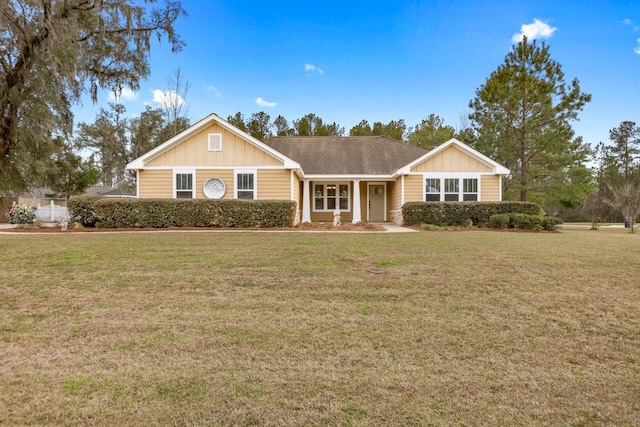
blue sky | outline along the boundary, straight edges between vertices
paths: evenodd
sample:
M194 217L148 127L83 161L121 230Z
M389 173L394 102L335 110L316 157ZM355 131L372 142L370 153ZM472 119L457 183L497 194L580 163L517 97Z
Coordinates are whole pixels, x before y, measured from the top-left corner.
M459 128L477 89L503 61L513 42L513 37L525 31L549 45L552 58L562 64L567 81L577 77L583 90L593 97L574 124L575 133L591 144L608 140L608 131L624 120L640 121L640 1L340 1L326 0L322 2L182 0L189 16L180 19L175 28L187 44L182 52L173 55L166 40L153 46L150 58L152 74L136 94L126 93L120 98L130 115L137 115L147 103L157 105L159 91L167 89L166 79L179 67L191 87L186 99L192 123L213 112L224 118L239 111L247 117L255 112L264 111L273 119L280 114L290 121L314 112L326 122L337 122L347 130L362 120L387 122L403 118L408 126L414 126L431 113L439 115L447 124ZM87 101L75 110L77 120L92 122L98 108L106 106L110 96L103 92L96 106Z

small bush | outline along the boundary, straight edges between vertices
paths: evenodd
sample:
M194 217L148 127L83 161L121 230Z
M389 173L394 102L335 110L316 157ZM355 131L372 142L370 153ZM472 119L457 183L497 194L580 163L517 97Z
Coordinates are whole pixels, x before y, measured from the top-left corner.
M25 204L13 204L6 214L5 214L11 224L29 224L33 223L36 217L36 208Z
M544 216L542 222L542 227L543 229L548 231L552 231L557 229L559 225L563 223L563 221L561 218L553 216Z
M97 201L102 199L104 197L96 196L80 196L82 197L71 198L67 204L70 220L73 223L78 222L87 227L95 227L98 220L93 209L93 204Z

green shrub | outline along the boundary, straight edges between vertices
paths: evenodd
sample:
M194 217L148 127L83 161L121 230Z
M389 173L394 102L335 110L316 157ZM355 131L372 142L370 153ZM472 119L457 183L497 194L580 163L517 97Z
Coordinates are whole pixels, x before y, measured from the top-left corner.
M194 199L109 199L105 198L95 202L93 207L97 220L97 226L104 228L128 228L132 227L147 228L182 227L234 227L249 228L258 227L262 228L285 227L293 226L295 203L290 201L216 200Z
M527 214L517 213L513 215L514 221L514 227L519 229L534 230L542 230L542 215L533 215Z
M561 218L553 216L544 216L542 222L542 227L543 229L548 231L552 231L557 229L559 225L563 223L563 221Z
M548 217L544 216L518 213L509 213L505 214L491 215L489 224L491 228L497 228L501 229L508 228L512 228L532 230L556 230L558 225L562 223L562 219L555 217Z
M9 210L5 214L11 224L29 224L33 223L36 217L36 208L25 204L13 204Z
M489 224L491 216L499 214L510 213L519 213L535 215L539 215L543 212L538 204L527 202L410 202L402 206L405 225L433 224L439 226L466 226L470 225L479 226L485 226Z
M495 215L491 215L489 225L491 228L504 229L509 228L510 224L510 222L511 214L499 214Z
M70 220L70 222L79 222L86 227L94 227L97 222L97 218L95 214L93 206L95 202L104 198L100 196L80 196L68 200L67 204Z

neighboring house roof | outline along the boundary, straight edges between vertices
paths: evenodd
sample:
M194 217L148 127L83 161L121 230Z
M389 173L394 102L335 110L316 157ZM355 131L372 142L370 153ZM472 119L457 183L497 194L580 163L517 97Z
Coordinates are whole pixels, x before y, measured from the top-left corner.
M103 195L114 190L114 188L110 186L102 185L95 185L87 188L83 194L84 195L94 196Z
M281 160L286 168L295 169L299 169L300 165L262 142L232 125L215 114L212 113L179 134L148 152L129 163L126 167L127 169L136 170L144 168L145 164L155 158L179 144L189 137L199 132L214 123L216 123L223 128L234 134L275 157Z
M49 188L45 187L39 188L34 188L27 191L19 195L20 198L27 198L42 199L49 198L55 192Z
M122 197L135 197L135 194L132 193L126 190L121 189L117 188L112 190L101 193L99 194L103 196Z
M384 136L363 136L359 137L277 137L265 141L266 144L299 163L305 175L393 175L399 169L416 159L429 153L425 150Z

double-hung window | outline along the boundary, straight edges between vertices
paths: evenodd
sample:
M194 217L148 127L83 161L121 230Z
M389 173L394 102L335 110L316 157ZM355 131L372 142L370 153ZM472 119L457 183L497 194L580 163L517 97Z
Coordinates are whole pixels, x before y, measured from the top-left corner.
M464 178L463 181L463 201L478 201L478 178Z
M191 171L177 171L175 174L175 190L174 194L175 198L194 198L194 177L195 173Z
M475 177L456 176L453 174L442 174L445 176L435 177L425 177L424 182L424 201L479 201L479 178ZM465 174L468 176L472 174Z
M235 198L240 199L245 199L252 200L256 199L256 188L257 184L256 175L256 171L235 171Z
M342 211L349 211L349 185L341 183L316 183L314 186L314 192L313 196L314 204L314 211L333 211L337 207Z
M444 191L445 189L444 200L447 201L459 201L459 178L444 178Z
M440 201L440 179L436 178L426 178L426 183L425 181L426 188L425 201Z

